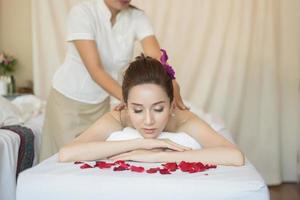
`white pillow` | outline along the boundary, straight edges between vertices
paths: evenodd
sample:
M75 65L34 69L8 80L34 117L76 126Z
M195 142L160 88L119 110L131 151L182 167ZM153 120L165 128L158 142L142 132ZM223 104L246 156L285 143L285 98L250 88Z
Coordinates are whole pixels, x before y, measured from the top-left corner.
M23 122L21 117L21 113L19 109L13 104L8 100L1 96L0 97L0 127L10 125L19 124Z
M184 146L189 147L193 149L200 149L201 147L201 145L193 138L187 134L182 132L177 133L163 132L157 137L160 139L169 139L176 143ZM105 140L108 141L115 141L130 140L134 139L143 138L141 134L135 129L130 127L126 127L121 131L119 131L111 133L109 137Z

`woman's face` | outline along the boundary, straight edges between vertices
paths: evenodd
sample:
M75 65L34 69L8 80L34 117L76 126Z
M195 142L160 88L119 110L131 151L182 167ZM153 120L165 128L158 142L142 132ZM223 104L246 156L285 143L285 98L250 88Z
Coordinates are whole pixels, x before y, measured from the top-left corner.
M141 84L143 85L138 85L131 88L128 95L128 99L127 103L129 116L132 123L134 127L141 133L144 138L155 138L159 136L159 135L165 128L169 118L171 110L170 100L165 91L159 86L155 84Z
M129 4L130 4L131 0L105 0L106 5L111 9L117 11L124 10L122 9L128 8Z

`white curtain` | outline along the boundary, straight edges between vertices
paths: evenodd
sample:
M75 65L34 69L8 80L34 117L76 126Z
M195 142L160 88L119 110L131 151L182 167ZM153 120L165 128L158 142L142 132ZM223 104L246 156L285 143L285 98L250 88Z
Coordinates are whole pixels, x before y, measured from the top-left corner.
M297 181L300 173L300 166L297 162L300 158L300 71L300 4L300 0L184 0L133 0L132 3L146 12L151 19L162 47L169 52L170 62L176 70L176 75L182 91L182 96L206 111L222 117L231 131L240 147L262 175L268 184L278 184L284 181ZM32 0L34 57L34 78L36 94L43 98L47 96L50 87L53 74L63 60L65 49L64 37L66 26L66 18L69 8L81 0Z

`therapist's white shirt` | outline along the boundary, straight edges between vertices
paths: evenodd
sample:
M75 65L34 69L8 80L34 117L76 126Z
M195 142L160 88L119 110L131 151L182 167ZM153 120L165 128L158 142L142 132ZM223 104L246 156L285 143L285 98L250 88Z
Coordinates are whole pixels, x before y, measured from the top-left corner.
M117 79L118 73L129 64L133 56L134 42L142 39L153 34L153 29L149 20L141 10L131 8L121 11L117 16L116 22L113 27L110 22L111 14L103 0L96 0L89 2L84 2L77 5L72 8L69 15L67 41L80 40L95 40L103 66L108 73L115 79ZM77 50L72 42L68 42L67 51L65 59L63 63L54 75L53 82L53 88L69 98L85 103L95 104L103 101L109 94L104 90L97 83L93 81L82 61Z

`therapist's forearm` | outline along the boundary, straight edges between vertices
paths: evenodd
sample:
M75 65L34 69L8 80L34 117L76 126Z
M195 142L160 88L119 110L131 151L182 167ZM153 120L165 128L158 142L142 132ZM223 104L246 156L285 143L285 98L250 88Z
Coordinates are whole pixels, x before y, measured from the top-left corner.
M119 83L115 80L103 69L99 69L99 73L98 73L92 77L95 82L99 85L107 92L111 95L120 100L122 100L122 89Z
M82 60L92 79L107 92L111 95L115 97L121 101L122 97L121 87L117 81L113 79L113 77L105 71L104 67L100 58L96 42L93 40L76 40L74 41L73 41L75 46L79 53Z
M195 150L180 152L160 152L158 158L158 162L179 162L185 160L183 161L192 162L201 162L207 164L225 165L232 166L240 166L244 165L244 157L242 153L237 149L229 147L215 147L211 148L206 148L199 150Z
M154 35L144 38L141 42L141 44L144 52L146 56L149 56L158 60L160 60L161 55L160 46L158 42L158 41Z

